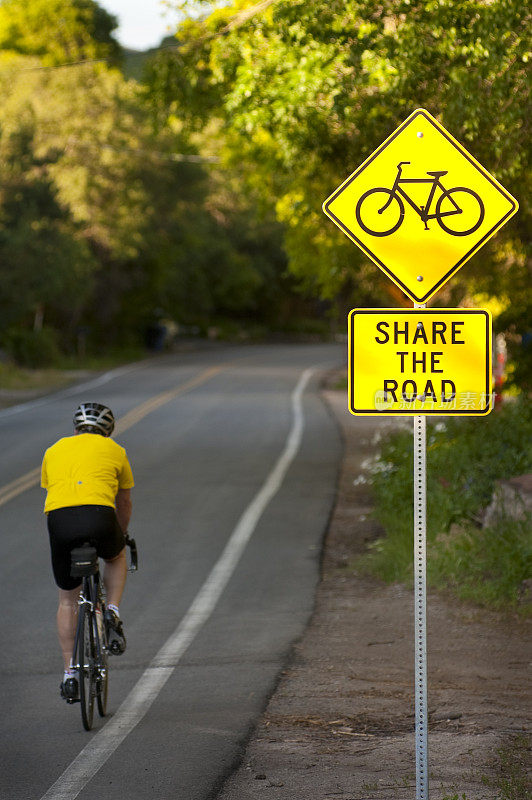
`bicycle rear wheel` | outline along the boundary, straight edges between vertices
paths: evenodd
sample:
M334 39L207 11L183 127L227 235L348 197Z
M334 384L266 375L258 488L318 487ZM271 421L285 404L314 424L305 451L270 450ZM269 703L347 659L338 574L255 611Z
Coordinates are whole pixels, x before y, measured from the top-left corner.
M378 237L384 237L393 234L402 224L405 212L404 204L401 198L391 190L383 187L376 187L365 192L360 198L356 206L355 213L356 219L360 227L368 234Z
M104 610L104 606L100 594L98 601L94 617L96 624L96 651L97 655L96 676L96 695L98 712L101 717L106 716L108 691L108 668L107 645L107 639L105 627L103 620Z
M80 611L78 657L78 672L81 712L83 725L86 730L91 730L93 722L94 702L96 694L95 641L94 643L93 613L86 605L82 605Z

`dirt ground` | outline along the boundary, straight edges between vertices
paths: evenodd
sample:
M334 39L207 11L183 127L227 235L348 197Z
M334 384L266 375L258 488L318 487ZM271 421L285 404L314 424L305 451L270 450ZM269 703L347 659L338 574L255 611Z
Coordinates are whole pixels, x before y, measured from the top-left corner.
M364 474L363 462L375 453L375 437L393 418L355 418L346 411L345 392L327 390L323 393L344 434L345 449L337 500L326 539L321 580L313 617L302 640L298 643L265 712L244 753L240 768L227 780L218 800L412 800L415 796L413 591L404 585L385 585L356 574L351 564L380 530L370 516L371 500L367 484L358 478ZM431 800L519 800L532 797L524 774L530 771L530 739L526 737L530 715L530 623L469 607L430 593L428 599L429 763Z

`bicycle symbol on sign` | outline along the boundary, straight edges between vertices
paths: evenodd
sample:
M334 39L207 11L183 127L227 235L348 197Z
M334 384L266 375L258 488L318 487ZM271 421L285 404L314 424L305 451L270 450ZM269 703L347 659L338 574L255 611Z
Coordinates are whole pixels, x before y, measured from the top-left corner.
M426 230L430 230L427 221L435 218L442 230L453 236L465 236L471 234L481 226L485 212L483 201L476 192L466 187L454 187L447 190L440 180L448 171L427 171L428 178L403 178L401 174L403 165L412 163L405 161L398 164L396 177L392 188L378 187L366 191L360 198L356 206L356 219L361 228L370 235L382 237L391 235L400 228L405 216L404 198L421 218ZM419 205L406 193L403 184L425 184L430 184L431 188L425 205ZM434 214L430 212L437 188L442 191L435 204ZM382 225L378 224L378 217L382 217Z

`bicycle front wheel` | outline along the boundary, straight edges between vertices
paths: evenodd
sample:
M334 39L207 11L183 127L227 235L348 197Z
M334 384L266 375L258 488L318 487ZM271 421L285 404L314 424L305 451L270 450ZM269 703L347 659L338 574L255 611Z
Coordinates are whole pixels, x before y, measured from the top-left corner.
M464 187L456 187L445 191L439 198L435 210L435 214L440 227L447 233L454 236L466 236L477 230L483 222L485 212L484 205L479 195L471 189Z
M93 722L94 702L96 695L95 643L94 641L93 614L87 606L82 605L80 609L78 660L78 672L81 712L83 725L86 730L91 730Z
M389 189L377 187L369 190L360 197L355 210L357 222L363 230L373 236L384 237L392 234L399 228L403 221L405 211L402 199Z

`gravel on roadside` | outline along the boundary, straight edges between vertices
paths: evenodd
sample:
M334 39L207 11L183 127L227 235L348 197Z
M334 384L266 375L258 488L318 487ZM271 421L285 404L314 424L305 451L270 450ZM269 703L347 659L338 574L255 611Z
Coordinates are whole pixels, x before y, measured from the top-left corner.
M347 411L345 393L328 389L323 393L342 430L345 448L336 504L325 542L321 578L314 615L301 641L297 643L264 714L243 753L240 767L228 778L217 800L399 800L415 798L413 590L406 585L385 585L356 571L356 558L381 532L372 515L371 495L365 479L364 462L375 453L378 436L395 418L352 417ZM527 788L508 795L498 795L505 768L501 753L517 753L519 776L530 766L530 740L526 738L530 707L529 665L532 659L529 631L531 623L463 605L437 594L428 594L429 765L432 800L493 800L497 797L524 800L531 797Z

